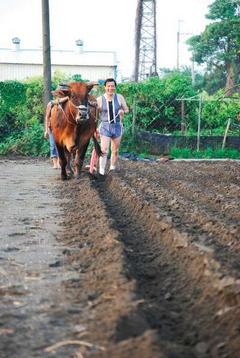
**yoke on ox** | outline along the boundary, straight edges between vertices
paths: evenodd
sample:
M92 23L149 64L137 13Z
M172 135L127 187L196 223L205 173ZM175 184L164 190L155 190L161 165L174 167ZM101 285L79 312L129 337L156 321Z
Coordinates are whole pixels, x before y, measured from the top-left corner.
M54 105L51 113L50 124L51 128L59 154L61 170L61 177L63 181L69 178L66 171L66 167L69 162L71 157L71 153L75 152L74 167L74 171L75 177L79 178L86 152L91 138L93 138L95 149L98 155L101 155L101 151L100 146L94 135L97 126L96 117L96 98L89 94L90 91L96 83L74 82L69 82L65 90L59 89L51 93L54 95L60 97L65 97L60 100L61 105Z

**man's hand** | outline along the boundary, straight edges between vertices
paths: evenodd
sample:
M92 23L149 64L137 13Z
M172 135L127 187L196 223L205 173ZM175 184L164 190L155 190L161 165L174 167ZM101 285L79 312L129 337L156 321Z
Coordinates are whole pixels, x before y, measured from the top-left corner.
M120 109L118 112L121 122L122 121L124 114L125 113L123 109Z
M47 129L44 133L44 138L47 139L49 138L49 134Z

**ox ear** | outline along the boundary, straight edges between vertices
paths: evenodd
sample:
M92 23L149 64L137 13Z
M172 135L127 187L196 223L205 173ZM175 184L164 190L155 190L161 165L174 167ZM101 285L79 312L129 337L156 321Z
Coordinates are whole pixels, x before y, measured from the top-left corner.
M98 82L94 81L89 82L87 84L88 88L88 92L90 92L93 87L99 85Z

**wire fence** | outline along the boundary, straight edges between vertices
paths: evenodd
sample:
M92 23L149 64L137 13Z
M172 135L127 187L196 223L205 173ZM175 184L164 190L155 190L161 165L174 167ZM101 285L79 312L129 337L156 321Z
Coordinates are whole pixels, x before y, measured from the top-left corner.
M127 121L127 128L128 134L134 138L141 131L147 131L151 133L158 133L162 135L181 137L195 137L196 151L200 151L202 139L206 137L218 137L218 146L220 140L222 149L228 144L227 137L232 136L240 136L240 96L234 97L205 98L201 95L187 98L186 97L170 99L166 103L157 104L154 100L149 108L142 106L142 101L135 96L131 106L131 116L130 121Z

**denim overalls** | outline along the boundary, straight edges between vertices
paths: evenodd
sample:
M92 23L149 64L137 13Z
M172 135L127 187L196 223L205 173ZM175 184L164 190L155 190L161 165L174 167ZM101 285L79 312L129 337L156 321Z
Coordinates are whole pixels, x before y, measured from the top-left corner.
M122 124L120 120L119 113L120 108L121 110L121 106L119 103L117 94L114 94L112 100L113 118L110 118L110 115L109 104L105 97L106 96L102 96L102 108L101 112L100 117L101 122L99 128L100 135L106 136L112 138L116 138L121 136L123 132L123 129Z

